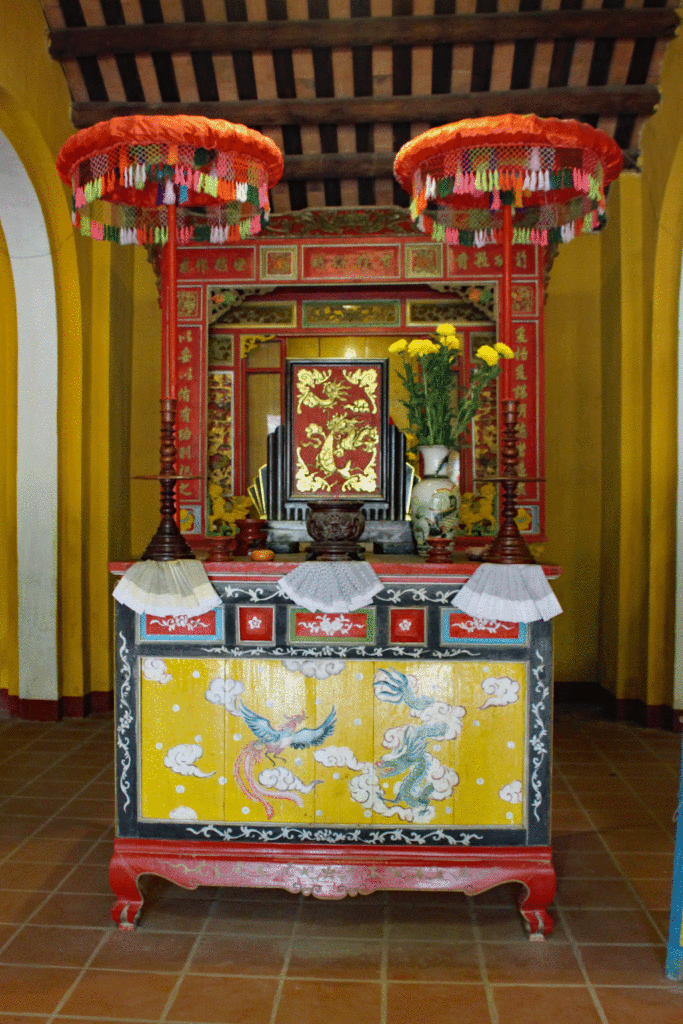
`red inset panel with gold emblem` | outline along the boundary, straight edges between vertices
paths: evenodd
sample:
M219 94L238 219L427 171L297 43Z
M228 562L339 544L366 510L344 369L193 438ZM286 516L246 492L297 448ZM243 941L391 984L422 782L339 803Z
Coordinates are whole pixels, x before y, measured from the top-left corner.
M317 498L358 500L383 499L386 490L384 477L387 412L386 402L387 360L290 360L288 364L288 382L290 499L313 499Z
M270 606L250 607L246 606L237 608L237 643L252 643L271 644L275 643L274 630L274 608Z
M390 609L390 621L389 625L390 643L400 645L411 644L424 645L426 641L426 608L402 608Z

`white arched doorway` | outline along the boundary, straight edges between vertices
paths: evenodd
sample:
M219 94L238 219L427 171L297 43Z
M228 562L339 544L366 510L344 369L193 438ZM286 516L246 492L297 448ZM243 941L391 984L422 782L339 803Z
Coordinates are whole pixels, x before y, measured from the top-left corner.
M6 136L0 131L0 219L7 244L16 303L18 355L17 450L17 511L19 697L23 700L58 701L57 646L57 568L58 450L57 417L58 371L57 321L53 264L43 211L27 172ZM13 415L13 410L5 410L5 415Z
M677 496L676 525L676 596L674 686L673 703L674 713L683 714L683 265L682 263L679 290L678 319L678 423L677 427L678 447Z

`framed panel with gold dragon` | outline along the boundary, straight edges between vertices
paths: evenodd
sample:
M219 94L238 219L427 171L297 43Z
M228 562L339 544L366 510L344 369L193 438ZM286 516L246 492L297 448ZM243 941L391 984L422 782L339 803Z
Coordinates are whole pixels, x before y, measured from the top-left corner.
M324 497L335 500L384 501L387 495L387 455L386 451L388 420L388 360L288 360L286 378L287 430L287 493L290 500L307 500Z

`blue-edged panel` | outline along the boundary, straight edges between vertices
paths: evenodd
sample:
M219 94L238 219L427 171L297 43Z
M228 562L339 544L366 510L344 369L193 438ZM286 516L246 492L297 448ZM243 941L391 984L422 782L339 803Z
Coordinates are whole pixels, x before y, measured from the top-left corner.
M516 646L528 644L529 629L526 623L509 623L476 619L462 612L452 609L441 609L440 644L446 646L475 646L480 647L492 645Z
M164 616L144 613L136 617L137 643L205 644L209 642L224 642L224 610L221 606L196 617L189 617L184 615Z

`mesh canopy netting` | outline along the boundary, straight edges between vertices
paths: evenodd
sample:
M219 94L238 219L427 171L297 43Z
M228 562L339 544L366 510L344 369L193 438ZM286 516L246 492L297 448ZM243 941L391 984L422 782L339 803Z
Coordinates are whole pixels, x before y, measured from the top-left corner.
M605 219L605 188L620 172L623 160L620 148L611 138L581 122L524 115L503 116L465 120L430 130L405 145L397 156L394 169L398 181L411 195L410 214L417 226L436 241L468 246L500 243L502 236L503 206L513 208L513 243L542 245L569 240L578 232L599 230Z
M224 121L198 117L130 116L102 122L73 136L61 150L57 165L61 178L72 187L72 220L82 235L118 243L163 244L168 240L168 205L177 203L177 241L184 245L191 241L219 243L256 235L270 212L268 189L279 181L284 163L277 146L257 131ZM199 205L205 209L201 221L190 221L186 211Z

